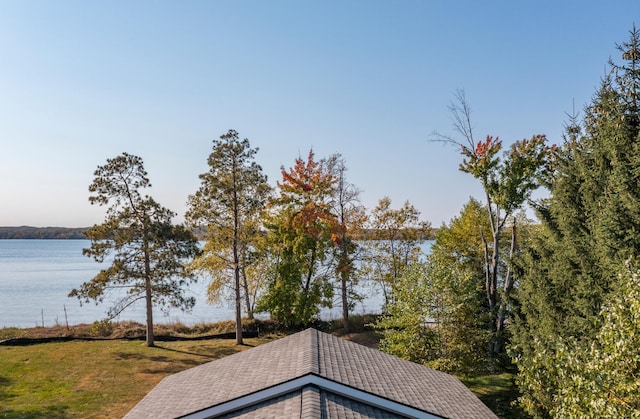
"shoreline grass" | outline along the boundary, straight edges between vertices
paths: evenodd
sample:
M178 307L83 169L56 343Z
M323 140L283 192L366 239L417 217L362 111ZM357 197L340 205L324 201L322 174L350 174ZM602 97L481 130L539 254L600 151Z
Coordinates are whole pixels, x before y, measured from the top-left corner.
M145 335L146 331L145 325L134 321L111 322L105 319L91 324L78 324L69 326L55 325L57 326L24 328L6 327L0 328L0 340L19 338L43 338L66 337L97 337L117 339ZM162 335L175 336L198 336L219 334L235 332L235 321L223 321L214 323L204 323L188 326L178 322L172 323L162 323L154 324L154 334L158 336ZM277 327L270 321L251 320L243 319L244 331L253 331L258 330L268 333Z

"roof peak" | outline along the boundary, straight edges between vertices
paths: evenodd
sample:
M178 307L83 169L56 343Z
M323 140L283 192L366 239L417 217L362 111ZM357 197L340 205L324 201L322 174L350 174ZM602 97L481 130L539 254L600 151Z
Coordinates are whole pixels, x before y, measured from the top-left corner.
M468 417L481 418L496 418L493 414L455 377L381 352L309 327L302 331L224 358L166 377L129 413L128 417L172 417L185 416L200 412L212 412L219 406L242 409L257 404L263 405L265 397L273 399L302 389L305 385L317 385L321 390L369 405L398 412L399 406L418 411L441 417L458 418Z

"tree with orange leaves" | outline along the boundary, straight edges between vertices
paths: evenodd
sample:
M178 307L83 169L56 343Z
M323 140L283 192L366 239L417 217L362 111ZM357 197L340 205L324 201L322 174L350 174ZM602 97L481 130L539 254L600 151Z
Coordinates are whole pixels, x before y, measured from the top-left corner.
M274 265L267 289L259 305L259 310L269 312L273 318L288 326L310 324L319 311L320 306L331 307L333 294L330 251L341 238L341 226L331 207L334 186L337 181L334 172L337 156L316 161L314 153L310 151L306 159L297 158L293 167L288 170L281 168L282 181L277 183L279 195L271 204L271 214L266 224L268 229L266 244L274 258Z

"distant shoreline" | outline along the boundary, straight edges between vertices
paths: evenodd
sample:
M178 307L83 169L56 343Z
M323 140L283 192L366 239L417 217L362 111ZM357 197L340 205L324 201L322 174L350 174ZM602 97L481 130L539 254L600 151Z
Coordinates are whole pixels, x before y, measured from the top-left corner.
M9 239L80 239L87 240L85 233L90 227L73 228L67 227L43 227L19 226L17 227L0 227L0 240ZM362 240L375 240L376 234L374 230L367 229L359 233L357 239ZM418 237L424 240L433 240L436 230L432 228L427 231L417 233ZM203 229L195 233L200 240L204 240Z
M0 227L0 239L82 239L86 240L87 238L84 233L88 230L88 227L79 228L57 227L41 227L20 226L16 227Z

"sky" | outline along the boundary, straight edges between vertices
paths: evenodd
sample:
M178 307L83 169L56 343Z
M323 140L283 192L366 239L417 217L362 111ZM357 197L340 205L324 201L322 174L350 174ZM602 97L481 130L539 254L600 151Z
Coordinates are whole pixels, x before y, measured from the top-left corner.
M497 136L506 144L541 133L552 143L561 143L566 116L588 104L607 69L608 58L619 59L615 45L626 41L634 23L640 24L640 1L581 1L331 0L89 1L0 0L0 226L47 226L86 227L103 221L105 208L90 205L88 188L96 168L125 151L142 157L153 186L147 193L178 214L175 221L182 222L188 196L199 188L198 174L206 172L212 141L232 128L259 150L256 158L273 186L281 178L280 167L292 167L296 159L313 149L318 159L339 152L348 166L347 179L361 190L361 202L370 209L387 195L395 208L408 201L421 211L421 217L438 227L458 214L470 197L483 198L479 183L470 175L458 171L461 156L457 148L435 141L434 132L454 135L450 109L456 91L463 89L471 109L476 137Z

